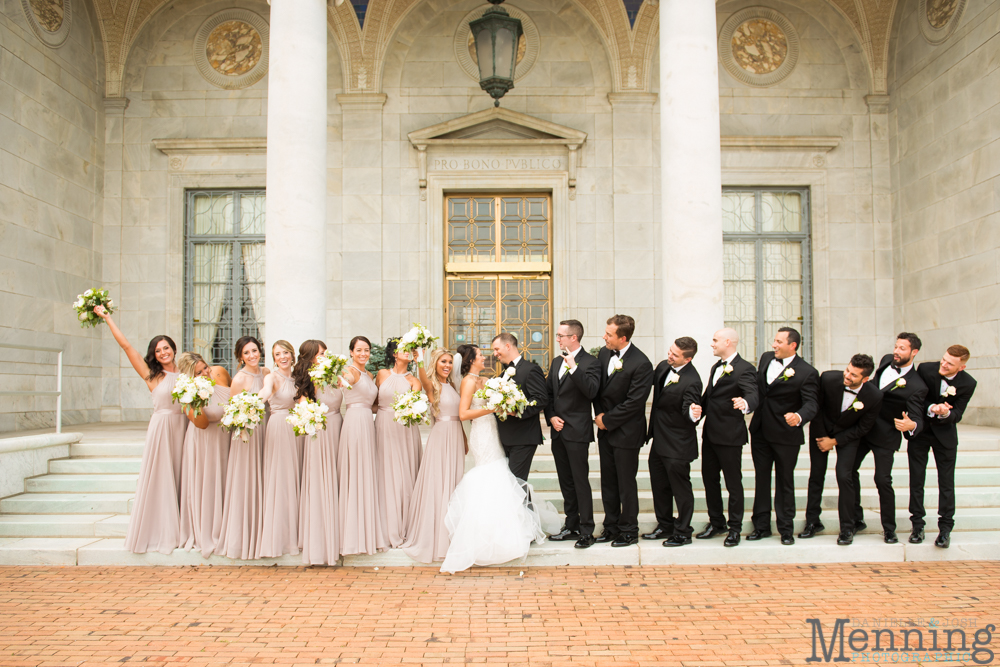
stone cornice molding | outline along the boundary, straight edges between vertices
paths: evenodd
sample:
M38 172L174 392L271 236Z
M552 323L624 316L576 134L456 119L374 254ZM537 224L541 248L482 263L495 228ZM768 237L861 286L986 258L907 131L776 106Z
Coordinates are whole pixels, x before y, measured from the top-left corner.
M629 92L612 92L607 95L608 100L613 108L627 108L650 109L654 106L658 98L657 93Z
M378 111L383 108L387 100L387 95L384 93L344 93L336 95L336 99L343 111L357 112L364 111Z
M159 150L168 156L237 154L243 155L266 154L267 144L267 137L245 137L243 138L161 138L152 140L153 145Z
M721 150L777 151L828 152L840 145L842 138L838 136L730 136L721 136Z

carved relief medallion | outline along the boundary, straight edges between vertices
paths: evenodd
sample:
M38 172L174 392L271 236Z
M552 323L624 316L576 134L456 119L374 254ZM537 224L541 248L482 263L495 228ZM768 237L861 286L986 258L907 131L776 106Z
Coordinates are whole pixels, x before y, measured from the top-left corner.
M942 43L950 36L958 24L966 4L966 0L920 0L920 6L917 19L922 33L927 40L934 44Z
M195 61L200 73L211 83L222 88L230 89L245 88L259 81L267 72L268 26L262 17L248 10L232 9L213 15L199 28L194 41Z
M799 42L797 33L788 19L776 11L765 7L750 7L731 15L722 26L719 39L719 56L726 70L735 78L744 83L755 86L768 86L779 82L789 75L794 67L799 54Z
M32 29L42 42L52 47L57 47L63 44L69 35L72 13L72 0L22 0L22 6L26 18Z

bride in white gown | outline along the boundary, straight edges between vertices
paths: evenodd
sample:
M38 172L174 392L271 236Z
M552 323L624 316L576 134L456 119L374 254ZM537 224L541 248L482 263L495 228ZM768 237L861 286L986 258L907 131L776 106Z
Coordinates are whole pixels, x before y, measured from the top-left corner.
M475 457L475 467L466 473L451 497L445 521L451 540L441 571L451 573L464 570L474 565L497 565L526 556L531 542L542 543L547 532L557 532L560 525L559 515L550 503L534 498L529 507L530 485L516 478L510 471L499 439L494 410L485 409L483 399L474 398L474 393L483 386L484 379L478 376L485 366L485 359L478 347L464 344L457 349L462 359L459 414L462 421L472 420L468 442L470 453Z

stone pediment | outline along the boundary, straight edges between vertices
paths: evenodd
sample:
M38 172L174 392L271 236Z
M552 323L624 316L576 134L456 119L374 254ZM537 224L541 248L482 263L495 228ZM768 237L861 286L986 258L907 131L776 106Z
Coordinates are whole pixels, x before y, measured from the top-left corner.
M577 150L588 137L584 132L502 107L491 107L485 110L454 119L409 133L408 138L414 147L422 151L433 145L447 146L522 145L562 145L573 151Z

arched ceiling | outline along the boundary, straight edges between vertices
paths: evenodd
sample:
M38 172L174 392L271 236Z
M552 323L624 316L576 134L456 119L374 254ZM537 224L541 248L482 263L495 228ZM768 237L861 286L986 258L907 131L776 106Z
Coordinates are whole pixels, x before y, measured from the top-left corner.
M362 28L351 2L329 3L328 18L345 66L345 84L348 92L380 92L384 56L397 30L407 15L422 0L369 0ZM600 33L608 50L615 77L615 92L648 92L650 82L648 69L658 32L658 5L660 1L690 2L692 0L645 0L635 14L633 1L629 6L634 15L633 25L623 0L572 0L589 16ZM105 50L106 76L106 97L122 97L125 65L132 46L143 27L153 14L171 0L93 0ZM871 94L886 94L886 68L891 27L898 0L826 0L836 7L852 25L863 48L869 68Z

